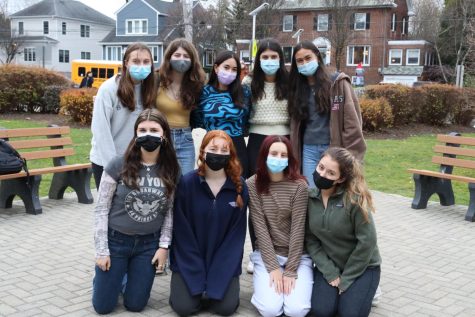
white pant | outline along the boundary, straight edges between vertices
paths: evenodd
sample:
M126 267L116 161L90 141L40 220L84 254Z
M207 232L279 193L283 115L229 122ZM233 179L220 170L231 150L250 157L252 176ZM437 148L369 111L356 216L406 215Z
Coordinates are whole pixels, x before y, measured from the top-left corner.
M254 265L253 279L254 293L251 302L257 309L262 316L267 317L274 317L284 314L290 317L305 317L310 310L311 306L311 299L313 284L313 271L311 258L306 254L302 255L300 263L297 272L298 276L296 280L295 287L289 295L280 294L276 294L274 286L269 287L269 274L266 269L259 251L255 251L249 256ZM287 258L282 256L277 255L277 260L282 270L287 262Z

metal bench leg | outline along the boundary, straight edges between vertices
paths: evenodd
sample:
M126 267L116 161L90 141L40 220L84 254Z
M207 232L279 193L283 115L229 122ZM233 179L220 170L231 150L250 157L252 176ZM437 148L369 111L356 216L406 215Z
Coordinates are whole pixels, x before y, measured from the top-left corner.
M90 188L90 181L92 174L92 169L82 169L84 170L79 170L60 173L54 173L53 178L49 192L49 199L62 199L65 191L67 187L71 187L76 192L78 199L79 203L89 204L93 202L93 197Z
M15 196L19 196L23 202L25 206L26 212L30 214L38 214L42 213L42 209L39 198L39 187L41 180L41 175L37 175L33 176L30 176L29 179L30 186L27 185L26 181L26 177L22 178L1 181L0 190L0 208L11 208L13 200Z
M468 186L469 191L470 195L470 199L468 208L467 212L465 216L465 220L472 222L474 222L475 220L475 183L469 183Z

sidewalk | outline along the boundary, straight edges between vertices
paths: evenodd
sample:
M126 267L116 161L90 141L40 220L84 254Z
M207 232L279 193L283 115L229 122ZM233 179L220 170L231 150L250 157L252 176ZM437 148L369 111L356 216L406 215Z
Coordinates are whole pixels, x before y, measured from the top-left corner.
M433 202L426 210L414 210L410 208L411 199L398 196L374 192L377 209L375 219L378 232L379 245L383 260L381 285L383 292L383 297L378 307L372 309L371 316L452 316L475 317L475 224L464 221L466 206L443 207ZM91 304L91 286L94 264L93 241L93 205L79 205L73 195L69 195L61 201L42 200L43 214L36 216L26 214L22 205L16 204L10 210L0 209L0 316L90 316L94 314ZM156 278L148 307L141 313L127 313L120 304L112 316L176 316L168 305L169 275ZM235 316L258 316L250 301L252 290L252 276L244 273L241 277L241 305ZM247 240L243 266L243 273L247 264L250 244ZM199 316L211 316L204 313Z

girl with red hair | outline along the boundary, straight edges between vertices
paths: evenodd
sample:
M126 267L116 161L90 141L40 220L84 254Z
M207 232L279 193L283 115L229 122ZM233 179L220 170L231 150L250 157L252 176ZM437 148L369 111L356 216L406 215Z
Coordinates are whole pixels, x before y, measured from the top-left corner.
M283 314L294 317L306 316L310 309L313 279L312 260L307 254L303 254L304 244L305 224L308 200L308 186L304 176L299 173L299 164L292 152L290 141L284 136L271 135L266 137L263 142L258 156L256 174L247 180L249 191L250 200L249 204L251 221L256 235L256 250L251 255L251 260L254 264L253 282L254 290L251 302L258 310L262 316L279 316Z
M241 168L237 154L231 138L225 131L213 130L206 134L201 144L198 161L198 169L183 176L177 188L174 213L174 230L171 255L171 267L172 271L170 297L170 305L179 316L188 316L201 310L204 298L213 313L225 316L232 315L239 306L239 278L246 232L246 214L248 199L247 187L241 176Z

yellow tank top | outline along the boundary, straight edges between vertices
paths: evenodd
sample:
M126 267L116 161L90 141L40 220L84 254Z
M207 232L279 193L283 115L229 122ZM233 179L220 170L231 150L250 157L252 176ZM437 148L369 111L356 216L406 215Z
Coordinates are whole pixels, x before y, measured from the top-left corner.
M157 109L163 113L166 117L171 128L184 128L189 127L190 116L191 110L187 110L182 106L181 102L173 99L168 96L165 89L161 86L160 86L157 97L156 102Z

